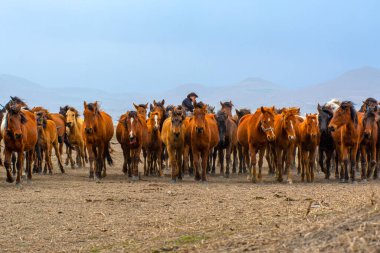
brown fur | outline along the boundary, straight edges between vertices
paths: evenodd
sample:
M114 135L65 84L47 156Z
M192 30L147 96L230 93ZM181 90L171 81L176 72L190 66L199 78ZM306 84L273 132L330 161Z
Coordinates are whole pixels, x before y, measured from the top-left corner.
M71 145L76 148L77 156L77 163L79 168L86 165L85 164L87 160L87 157L85 149L85 143L82 130L83 124L83 119L80 118L78 111L74 108L70 107L66 113L66 129L67 137ZM74 162L72 158L72 149L68 149L68 157L71 163L71 167L74 168Z
M151 112L149 118L147 122L148 134L148 143L147 148L148 164L148 168L146 172L145 170L145 175L153 174L157 174L161 177L163 175L162 168L162 146L160 126L161 118L160 113L156 112Z
M37 125L35 117L33 113L26 110L22 110L20 105L8 103L6 107L7 111L7 115L5 116L6 125L2 132L2 135L4 139L5 148L4 152L5 156L4 160L4 164L7 174L6 182L13 182L13 178L10 172L10 163L12 152L16 152L18 154L17 159L17 173L16 184L20 184L20 181L23 169L24 161L24 152L26 152L26 168L28 181L32 179L31 169L33 161L33 154L35 146L37 142Z
M85 140L85 144L88 152L90 164L89 177L92 178L100 178L106 176L106 168L105 159L107 158L108 163L111 165L112 163L112 159L109 153L109 149L110 141L113 137L114 129L112 119L108 114L100 110L97 102L88 104L84 101L84 121L82 129L82 134ZM96 161L95 170L95 175L94 172L94 161Z

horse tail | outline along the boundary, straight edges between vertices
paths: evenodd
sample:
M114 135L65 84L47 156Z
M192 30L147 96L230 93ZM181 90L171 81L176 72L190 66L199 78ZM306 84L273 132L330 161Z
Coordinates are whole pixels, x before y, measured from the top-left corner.
M108 165L112 166L113 164L113 160L110 154L110 143L108 142L105 148L105 153Z

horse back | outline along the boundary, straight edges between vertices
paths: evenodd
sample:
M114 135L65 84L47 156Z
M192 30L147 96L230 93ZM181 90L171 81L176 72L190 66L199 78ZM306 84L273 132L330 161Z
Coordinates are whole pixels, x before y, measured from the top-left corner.
M23 110L23 112L27 120L24 126L23 131L23 135L24 149L26 150L30 150L34 148L37 142L38 136L36 119L34 113L31 112L27 110Z
M210 133L209 139L210 149L216 146L219 142L219 134L217 122L214 114L208 114L207 116L206 114L206 119L209 130L209 135Z
M105 128L105 141L109 142L112 138L114 133L114 128L112 118L110 115L105 112L101 111L103 112L100 112L103 119L103 123Z

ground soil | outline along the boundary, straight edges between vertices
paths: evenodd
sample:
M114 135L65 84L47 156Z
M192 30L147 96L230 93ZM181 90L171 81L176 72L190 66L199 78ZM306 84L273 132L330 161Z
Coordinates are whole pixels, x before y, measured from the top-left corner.
M189 177L175 184L170 183L170 178L142 177L139 182L133 182L122 174L121 165L123 160L121 151L118 145L113 145L114 150L113 156L115 165L108 169L108 176L99 183L88 180L88 168L73 170L66 166L66 174L60 174L57 165L53 175L34 175L33 182L30 186L24 180L22 188L18 188L13 184L6 183L4 169L0 174L0 252L211 252L241 252L245 251L274 252L380 252L380 180L354 184L340 184L337 180L325 181L322 173L317 174L316 182L311 184L301 183L299 176L294 176L294 184L276 183L273 177L267 175L267 168L264 168L264 182L259 184L249 183L244 175L233 175L228 179L217 176L208 176L208 183L200 183Z

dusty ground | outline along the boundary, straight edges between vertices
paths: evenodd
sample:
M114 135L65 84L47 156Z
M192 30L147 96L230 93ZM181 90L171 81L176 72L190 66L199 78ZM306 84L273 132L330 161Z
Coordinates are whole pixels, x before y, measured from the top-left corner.
M274 183L273 177L265 176L264 183L254 185L246 181L246 176L232 176L229 180L218 176L210 177L207 184L199 183L188 177L182 182L170 185L169 178L144 178L139 182L132 182L121 173L122 155L117 145L113 154L115 166L108 169L108 176L100 184L88 180L88 168L72 170L66 167L67 174L61 175L55 166L55 175L34 175L32 186L24 183L21 189L5 182L4 168L0 174L0 252L162 252L166 251L193 252L240 252L244 251L285 252L353 251L380 252L380 180L355 184L340 184L334 180L327 182L322 179L322 174L318 174L316 182L312 184L301 183L296 175L294 185Z

